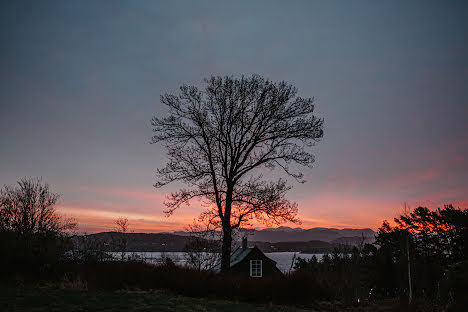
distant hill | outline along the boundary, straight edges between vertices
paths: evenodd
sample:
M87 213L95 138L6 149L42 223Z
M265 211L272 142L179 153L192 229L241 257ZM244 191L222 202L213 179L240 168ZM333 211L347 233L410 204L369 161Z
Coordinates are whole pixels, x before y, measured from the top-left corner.
M372 243L375 239L375 232L370 229L343 229L317 228L307 229L283 227L260 230L249 230L248 235L249 245L255 245L265 252L298 251L308 253L330 252L335 247L341 245L357 246L364 243ZM81 248L88 243L93 242L97 244L107 251L119 251L117 242L124 236L127 242L127 251L172 252L183 251L185 246L190 239L190 233L181 231L172 233L128 233L124 234L115 232L107 232L92 234L86 236L78 235L71 238L76 248Z
M274 243L268 242L263 242L253 241L248 243L249 246L257 246L261 250L266 253L273 252L290 252L313 253L320 253L331 252L335 246L331 243L315 240L314 241L304 242L278 242Z
M336 239L334 239L331 243L334 245L341 245L358 246L367 243L371 243L375 242L375 238L373 237L353 236L351 237L340 237Z
M324 228L319 228L303 229L298 227L294 228L284 226L276 228L269 228L261 230L246 230L246 232L250 241L277 243L278 242L300 242L319 241L342 244L357 244L364 240L365 243L370 243L374 242L376 233L371 229L346 229ZM173 233L182 236L189 236L190 232L178 231Z
M331 243L346 237L357 237L361 238L364 237L365 242L373 242L376 234L372 229L346 229L322 228L301 229L297 228L294 229L286 227L282 227L275 229L253 230L249 236L249 240L256 241L281 242L303 242L317 240Z
M77 248L81 248L87 244L92 245L98 245L106 251L119 251L118 247L118 243L121 238L125 237L127 244L127 251L130 252L140 251L157 252L172 252L183 251L186 244L191 238L188 236L183 236L166 233L125 233L125 234L114 232L105 232L101 233L91 234L85 236L81 235L72 236L72 241L76 249Z

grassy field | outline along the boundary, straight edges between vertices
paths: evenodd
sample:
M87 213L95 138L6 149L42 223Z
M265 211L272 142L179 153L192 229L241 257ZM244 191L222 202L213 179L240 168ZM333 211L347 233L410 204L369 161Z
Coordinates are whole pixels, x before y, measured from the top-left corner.
M336 303L323 302L304 308L266 304L253 304L219 300L194 298L174 295L159 291L144 292L134 291L120 291L116 292L104 291L81 291L48 287L24 288L0 287L0 311L8 312L25 311L43 312L66 311L72 312L83 311L104 311L108 312L119 311L131 312L156 311L218 311L222 312L235 311L282 311L286 312L295 311L395 311L395 302L389 302L357 307L344 307Z
M0 310L5 312L20 311L33 311L37 312L56 311L130 311L140 312L147 311L256 311L307 311L299 308L274 305L257 305L245 303L226 301L193 298L178 296L156 291L152 292L116 292L82 291L65 290L54 288L26 288L25 289L0 287Z

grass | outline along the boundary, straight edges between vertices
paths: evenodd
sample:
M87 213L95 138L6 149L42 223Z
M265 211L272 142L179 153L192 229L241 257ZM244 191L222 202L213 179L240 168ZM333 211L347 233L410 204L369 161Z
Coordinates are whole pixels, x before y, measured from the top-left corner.
M108 312L117 311L139 312L148 311L218 311L222 312L235 311L307 311L293 307L273 305L260 305L237 302L193 298L174 295L158 291L145 292L141 291L119 291L115 292L105 291L82 291L67 290L47 287L39 288L34 288L30 287L24 288L0 287L0 310L7 312L20 311L32 311L36 312L49 311L68 311L72 312L85 311L104 311Z
M0 311L5 312L29 311L38 312L60 312L64 311L73 312L101 311L105 312L122 311L128 312L159 311L205 311L229 312L234 311L276 311L280 312L305 311L397 311L396 301L382 301L377 303L351 307L346 307L336 302L318 302L307 307L299 307L268 304L252 304L243 302L187 297L156 290L150 291L116 291L80 290L62 289L55 287L18 287L0 286Z

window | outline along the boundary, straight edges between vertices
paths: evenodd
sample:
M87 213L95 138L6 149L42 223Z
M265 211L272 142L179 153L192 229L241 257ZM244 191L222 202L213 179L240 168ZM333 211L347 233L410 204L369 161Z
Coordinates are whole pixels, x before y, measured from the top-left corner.
M250 260L250 276L253 277L262 277L262 260Z

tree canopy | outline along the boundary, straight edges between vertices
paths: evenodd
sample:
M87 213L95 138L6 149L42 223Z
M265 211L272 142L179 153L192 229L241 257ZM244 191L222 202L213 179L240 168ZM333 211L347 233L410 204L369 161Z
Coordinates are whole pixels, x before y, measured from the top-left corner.
M161 101L169 108L169 115L165 117L153 117L152 122L154 134L152 143L162 143L167 149L168 162L166 166L157 170L155 187L161 187L176 181L183 182L187 187L171 194L166 202L167 214L171 214L183 204L187 204L191 199L200 198L206 202L207 210L199 217L213 228L222 228L223 232L222 270L229 268L229 261L232 230L249 224L253 219L268 224L278 224L286 221L297 222L297 204L286 199L285 196L290 187L283 178L272 181L263 178L262 170L279 167L289 176L300 182L304 182L302 173L293 164L311 167L315 160L309 148L323 136L323 119L314 116L314 99L297 97L297 89L286 82L273 82L258 75L247 77L212 77L205 80L206 85L203 91L194 86L182 85L178 95L166 94L161 96Z
M65 231L75 229L76 223L71 219L67 219L58 214L55 207L60 195L51 192L49 185L41 181L41 179L29 178L23 178L17 182L16 187L10 186L5 186L0 192L0 230L14 232L19 235L42 234L59 234Z

